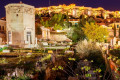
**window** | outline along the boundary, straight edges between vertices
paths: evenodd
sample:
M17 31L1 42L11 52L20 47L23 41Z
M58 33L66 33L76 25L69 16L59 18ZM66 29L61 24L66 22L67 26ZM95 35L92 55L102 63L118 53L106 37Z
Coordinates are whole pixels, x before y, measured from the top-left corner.
M1 27L0 25L0 29L1 31Z
M15 15L18 16L18 14Z
M27 32L27 41L30 43L32 43L31 36L31 32Z
M78 25L78 23L75 23L75 25Z
M10 45L12 42L12 35L10 31L8 31L8 41Z
M117 28L119 28L119 25L117 25Z
M4 30L4 26L2 26L2 30Z

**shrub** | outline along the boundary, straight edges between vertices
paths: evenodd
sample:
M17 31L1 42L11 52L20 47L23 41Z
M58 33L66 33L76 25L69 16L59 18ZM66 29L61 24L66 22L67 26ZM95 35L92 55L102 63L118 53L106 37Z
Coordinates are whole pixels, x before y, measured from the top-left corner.
M50 60L51 56L51 54L49 54L47 55L41 59L42 62L46 60Z
M116 62L119 66L120 64L120 60L119 58Z
M120 50L118 49L112 49L114 50L110 50L110 54L115 56L119 58L120 58Z
M105 75L106 66L105 63L105 59L103 57L102 51L100 47L101 46L96 45L96 42L93 42L85 40L83 41L79 41L76 47L76 49L79 55L83 58L85 58L89 60L89 61L92 60L93 60L92 65L93 68L99 68L103 71L99 72L103 75Z
M9 62L5 59L7 58L0 58L0 64L5 64Z
M82 58L87 56L91 53L95 53L96 52L101 51L100 47L96 45L96 42L89 41L85 40L81 41L79 41L76 47L76 51L78 52L78 55L79 53Z

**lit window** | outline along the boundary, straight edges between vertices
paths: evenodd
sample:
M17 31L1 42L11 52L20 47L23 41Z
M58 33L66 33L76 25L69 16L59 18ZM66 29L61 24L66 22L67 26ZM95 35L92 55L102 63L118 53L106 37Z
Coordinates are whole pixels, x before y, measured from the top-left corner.
M31 32L27 32L27 41L30 43L32 43L31 36Z
M117 25L117 28L119 28L119 25Z

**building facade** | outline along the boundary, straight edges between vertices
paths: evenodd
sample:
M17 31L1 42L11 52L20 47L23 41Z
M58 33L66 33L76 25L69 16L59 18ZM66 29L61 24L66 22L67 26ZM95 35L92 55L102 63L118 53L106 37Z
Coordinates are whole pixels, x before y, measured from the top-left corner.
M20 45L18 46L24 45L24 47L28 46L29 45L34 45L35 43L35 10L34 6L27 5L27 4L20 3L16 3L14 4L9 4L5 6L6 10L6 23L7 27L6 30L7 40L7 44L12 45Z
M4 20L0 20L0 44L6 44L3 42L6 42L6 21Z

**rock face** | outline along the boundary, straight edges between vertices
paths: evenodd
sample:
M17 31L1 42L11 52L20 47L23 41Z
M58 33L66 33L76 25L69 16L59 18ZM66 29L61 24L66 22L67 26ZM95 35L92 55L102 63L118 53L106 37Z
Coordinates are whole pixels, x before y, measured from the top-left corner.
M19 45L20 46L24 44L27 45L31 44L35 44L35 10L34 6L32 6L25 4L17 3L13 3L15 4L9 4L5 6L6 10L6 26L7 30L6 28L7 40L7 44L15 45Z

